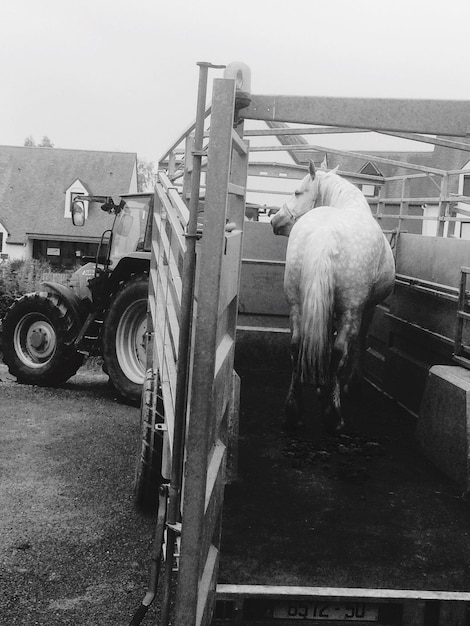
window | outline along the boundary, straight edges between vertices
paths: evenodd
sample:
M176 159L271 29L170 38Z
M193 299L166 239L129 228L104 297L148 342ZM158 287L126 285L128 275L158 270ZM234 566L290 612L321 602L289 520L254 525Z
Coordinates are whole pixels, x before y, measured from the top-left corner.
M377 194L377 190L376 186L368 184L362 184L360 187L363 194L367 197L375 197Z
M33 246L32 255L34 259L43 259L48 261L53 267L72 268L78 263L82 257L88 257L92 263L96 256L98 249L97 243L63 241L51 240L33 240Z
M470 175L464 175L463 178L463 186L462 195L466 196L470 196Z
M464 196L470 196L470 174L460 174L458 184L458 194ZM470 239L470 224L467 222L456 222L455 227L454 236L464 239ZM457 217L467 217L470 210L470 205L466 202L457 202L453 211ZM470 161L460 167L462 169L466 170L470 169Z

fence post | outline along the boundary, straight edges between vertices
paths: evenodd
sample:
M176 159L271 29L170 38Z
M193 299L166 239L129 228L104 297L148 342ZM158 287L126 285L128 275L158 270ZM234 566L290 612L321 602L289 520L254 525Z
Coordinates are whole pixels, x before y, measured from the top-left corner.
M408 203L404 202L403 198L406 197L406 189L407 177L404 177L402 181L401 200L399 208L398 225L398 231L401 232L402 222L402 218L408 211Z
M437 236L442 237L444 236L445 221L445 217L447 213L449 203L448 198L449 176L447 173L443 175L441 185L439 201L438 221L437 230Z
M185 148L184 173L183 178L182 199L189 208L190 203L191 193L191 180L193 169L194 158L193 157L195 142L194 132L186 137Z

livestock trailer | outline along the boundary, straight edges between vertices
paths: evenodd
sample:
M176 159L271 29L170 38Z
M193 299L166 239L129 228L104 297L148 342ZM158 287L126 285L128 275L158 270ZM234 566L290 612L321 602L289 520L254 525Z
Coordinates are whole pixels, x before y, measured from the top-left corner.
M371 383L408 410L411 419L428 419L440 439L432 402L428 402L430 417L420 414L427 397L445 387L443 404L457 403L461 423L452 436L461 439L461 460L452 477L466 482L466 400L454 400L468 389L467 284L470 242L460 238L470 217L464 205L470 202L462 186L470 170L452 170L380 156L334 150L308 144L302 137L348 129L372 130L423 141L431 141L443 151L469 152L470 146L455 137L465 137L469 127L470 103L452 102L272 96L251 95L249 69L242 64L230 64L223 78L214 79L211 107L205 108L209 64L201 64L196 122L169 149L160 162L156 189L150 276L147 371L142 400L142 448L137 470L136 497L140 505L159 502L149 589L131 624L139 624L157 595L163 624L284 624L302 618L311 623L371 623L396 625L469 624L470 592L449 590L281 584L217 584L225 483L236 480L240 381L235 369L258 361L265 370L289 369L288 310L281 290L286 240L273 237L267 219L275 202L247 202L248 195L282 198L307 171L299 156L319 152L395 168L388 177L378 170L341 172L359 184L374 189L370 204L374 214L389 237L396 256L397 276L395 293L376 312L369 336L366 376ZM282 151L297 156L296 162L272 163L249 160L255 153ZM284 188L250 189L248 182L255 177L283 182ZM411 191L425 178L439 190L430 197ZM250 145L248 138L270 135L281 140L277 145ZM430 442L429 453L439 464L446 451ZM249 130L248 120L266 121L267 130ZM436 232L424 237L422 232L432 223ZM434 380L429 389L430 367Z

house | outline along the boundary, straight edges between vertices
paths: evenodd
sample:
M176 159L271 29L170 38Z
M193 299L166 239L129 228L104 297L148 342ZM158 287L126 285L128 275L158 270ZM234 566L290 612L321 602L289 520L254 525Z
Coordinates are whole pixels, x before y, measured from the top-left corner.
M75 150L53 148L0 146L0 251L2 260L31 259L47 259L52 265L67 267L75 265L81 256L95 256L102 233L112 225L112 217L101 210L99 203L86 203L87 218L84 227L73 226L70 210L71 198L76 194L111 196L116 200L121 193L133 193L137 191L137 155L133 153Z
M366 196L373 212L378 214L382 228L392 230L398 225L396 216L401 212L406 216L400 227L410 232L433 235L437 234L441 191L446 200L447 211L459 220L446 226L443 235L470 239L470 138L452 137L424 138L428 143L427 149L416 151L355 151L355 153L327 148L308 150L308 145L322 143L321 136L294 134L279 134L276 140L286 147L285 171L273 175L298 178L303 177L309 160L313 160L318 167L324 163L329 170L338 167L342 175L360 188ZM266 179L263 193L252 193L250 199L266 205L279 204L279 197L275 197L276 190L284 193L282 179L270 184ZM250 164L252 177L268 176L270 168L265 164ZM269 128L285 132L290 126L281 122L265 122ZM251 189L259 189L259 182L252 178ZM443 177L436 170L451 172L449 176ZM272 159L275 153L264 152L265 158ZM264 137L273 146L273 137ZM440 188L444 178L445 187ZM267 190L269 183L273 191ZM294 190L290 184L289 193ZM458 171L469 168L467 172ZM260 145L259 136L256 143ZM420 147L424 144L416 143Z
M448 211L452 215L468 221L446 224L444 235L470 239L470 206L468 201L457 201L458 196L470 196L470 171L460 172L470 167L470 139L458 137L438 137L435 141L442 141L427 151L389 152L369 152L370 160L330 155L327 162L331 168L338 164L340 168L348 171L385 177L385 184L363 182L358 185L366 195L372 208L376 210L379 197L391 199L407 198L405 214L425 218L420 220L407 219L405 228L407 231L431 236L437 234L440 205L440 194L456 199L448 204ZM381 209L382 213L398 213L400 209L399 203L387 204L386 200ZM419 165L423 171L412 171L396 163ZM431 173L433 169L449 172L447 177ZM393 220L388 220L388 226L392 227L398 224ZM383 228L387 226L386 218L382 223ZM390 162L380 162L380 158ZM406 179L398 179L407 175Z

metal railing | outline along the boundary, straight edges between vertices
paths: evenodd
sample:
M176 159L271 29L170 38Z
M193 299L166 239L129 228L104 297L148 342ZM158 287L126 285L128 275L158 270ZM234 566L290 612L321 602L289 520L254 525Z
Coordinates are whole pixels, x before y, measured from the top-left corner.
M379 176L339 169L339 173L358 186L369 185L374 187L375 195L365 195L374 215L386 233L412 230L416 233L450 237L462 237L461 224L470 223L470 197L462 193L464 177L470 176L470 169L456 169L448 170L421 164L387 158L379 155L335 149L315 144L295 143L284 145L250 145L249 181L247 193L249 203L251 194L255 199L251 204L256 206L256 196L268 196L268 206L259 205L257 220L259 215L267 221L270 207L283 204L286 195L290 195L294 189L292 181L303 177L307 169L306 165L299 164L298 157L302 154L304 162L310 154L323 154L350 159L359 159L364 163L381 164L403 170L408 173L386 176ZM191 195L183 179L184 165L192 155L191 140L194 125L190 125L169 148L159 161L159 166L166 170L169 178L182 195L185 202ZM243 131L245 137L280 137L285 141L289 134L296 139L301 134L325 134L335 132L359 132L358 129L318 128L307 126L303 128L274 128ZM463 151L470 151L470 146L465 143L437 138L418 136L417 140ZM292 164L254 161L253 154L275 155L280 152L287 152L294 156ZM432 183L437 193L424 195L412 193L412 186L426 178ZM207 161L205 151L202 157L202 169L204 174ZM282 181L282 187L278 183L273 188L272 180ZM261 177L264 181L261 186L256 185ZM201 189L203 194L205 187L202 179ZM205 112L208 118L210 111L209 107Z

